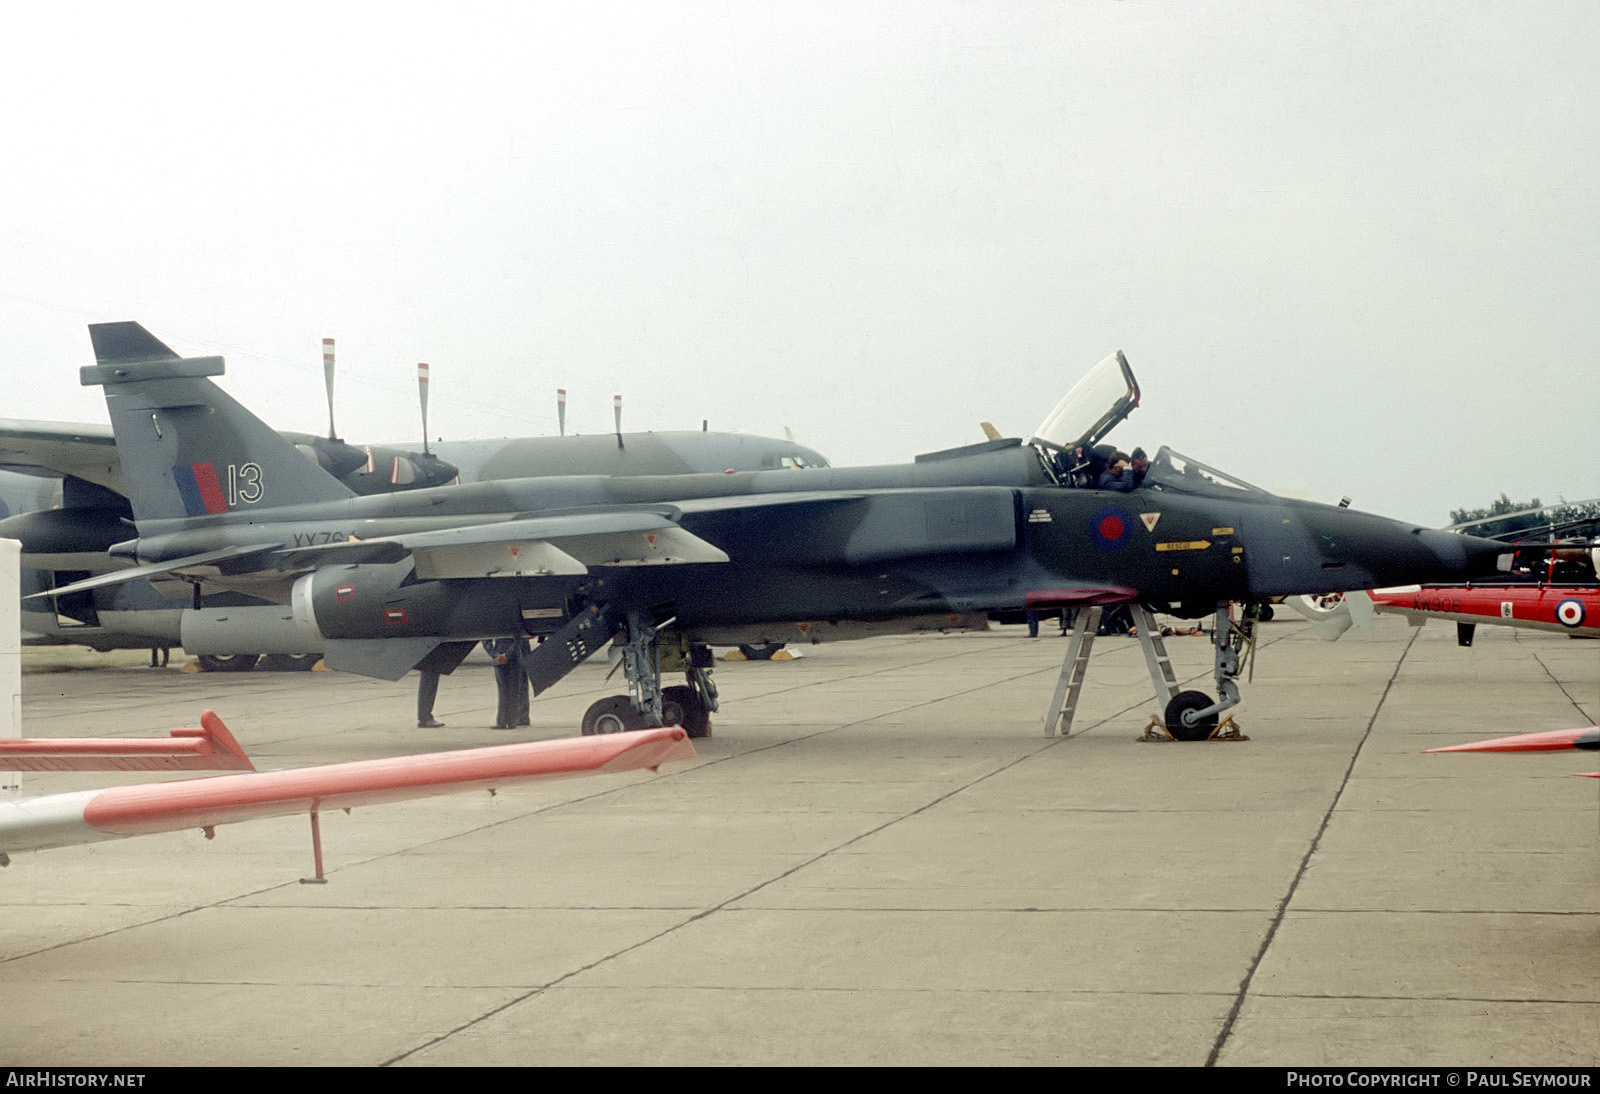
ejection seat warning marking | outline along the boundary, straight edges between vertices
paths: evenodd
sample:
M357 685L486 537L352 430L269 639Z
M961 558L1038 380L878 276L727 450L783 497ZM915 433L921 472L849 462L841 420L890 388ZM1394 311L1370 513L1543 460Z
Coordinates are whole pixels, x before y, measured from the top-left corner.
M1140 518L1149 533L1153 533L1161 514L1160 512L1140 513Z
M1156 551L1175 551L1204 550L1211 546L1210 541L1199 540L1197 541L1182 541L1158 543L1156 547Z

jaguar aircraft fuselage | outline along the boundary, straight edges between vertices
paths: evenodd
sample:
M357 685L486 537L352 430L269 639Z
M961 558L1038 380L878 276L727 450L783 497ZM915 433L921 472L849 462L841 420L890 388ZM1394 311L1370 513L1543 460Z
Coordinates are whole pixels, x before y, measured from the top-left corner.
M1456 578L1492 571L1502 545L1339 508L1278 497L1163 448L1138 487L1126 493L1089 487L1078 459L1137 403L1138 390L1120 354L1101 363L1028 440L1002 440L936 453L904 465L708 475L550 478L483 483L356 498L275 436L205 377L222 372L219 358L181 360L133 323L91 328L101 364L84 370L84 383L104 385L139 535L114 549L142 565L81 584L163 572L276 597L324 638L329 665L396 679L444 645L522 633L558 636L576 661L625 626L685 643L788 641L846 622L870 625L1021 610L1028 605L1136 601L1195 616L1221 602Z

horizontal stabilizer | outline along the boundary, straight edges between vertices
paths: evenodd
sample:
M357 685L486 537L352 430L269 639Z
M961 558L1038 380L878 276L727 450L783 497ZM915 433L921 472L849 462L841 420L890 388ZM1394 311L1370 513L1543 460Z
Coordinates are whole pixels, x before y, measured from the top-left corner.
M244 546L231 546L160 563L144 564L130 568L101 574L73 583L26 596L23 600L28 600L59 596L202 567L211 567L218 562L272 550L277 544L260 544Z
M243 749L214 711L204 710L199 728L172 729L168 738L68 738L0 739L0 770L29 771L190 770L256 770Z

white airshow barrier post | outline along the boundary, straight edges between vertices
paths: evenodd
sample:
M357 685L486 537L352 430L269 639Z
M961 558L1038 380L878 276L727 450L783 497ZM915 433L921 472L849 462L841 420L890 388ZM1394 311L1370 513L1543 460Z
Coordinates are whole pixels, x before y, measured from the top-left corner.
M21 652L20 620L20 544L17 540L0 539L0 737L19 738L21 734L20 656ZM17 791L20 787L20 774L15 772L0 772L0 790Z

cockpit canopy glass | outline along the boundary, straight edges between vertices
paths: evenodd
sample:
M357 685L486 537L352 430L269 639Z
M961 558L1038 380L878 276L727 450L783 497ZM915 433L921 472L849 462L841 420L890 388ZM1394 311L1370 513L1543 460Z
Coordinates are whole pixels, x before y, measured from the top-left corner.
M1030 443L1068 451L1079 445L1094 445L1138 405L1139 389L1124 355L1120 351L1101 361L1063 397L1030 439Z
M1143 482L1145 488L1167 489L1224 497L1267 494L1262 489L1176 452L1163 445L1152 462Z

